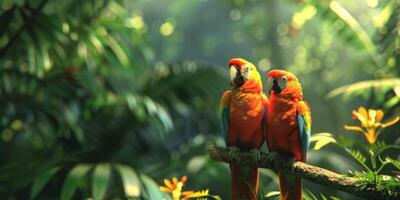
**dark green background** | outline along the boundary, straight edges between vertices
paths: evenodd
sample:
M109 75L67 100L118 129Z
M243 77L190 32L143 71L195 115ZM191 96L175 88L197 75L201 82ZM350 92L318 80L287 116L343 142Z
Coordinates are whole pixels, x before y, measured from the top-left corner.
M399 114L400 96L399 76L400 72L400 1L378 0L358 1L244 0L125 0L0 0L0 199L57 199L62 198L82 199L104 194L107 199L124 197L124 185L139 189L146 198L161 198L156 183L162 186L164 178L188 176L187 190L209 189L211 194L219 195L224 199L229 198L229 176L228 165L211 161L206 152L207 144L225 144L219 134L219 99L223 91L229 89L229 79L226 63L231 57L242 57L254 63L264 78L269 69L284 69L293 72L303 85L304 96L312 108L313 133L330 132L336 137L348 137L364 142L361 134L345 131L342 125L358 123L351 120L351 111L361 106L385 110L384 121ZM312 164L343 173L361 168L344 150L332 145L319 151L311 150L308 161ZM344 199L355 199L351 196L307 181L304 188L316 195L334 196ZM277 190L277 178L271 170L262 170L261 187L264 193ZM385 130L379 139L391 144L399 142L399 124ZM367 80L377 80L373 82L366 82L331 93L335 88ZM376 84L387 78L394 78L383 85ZM389 167L384 173L392 172Z

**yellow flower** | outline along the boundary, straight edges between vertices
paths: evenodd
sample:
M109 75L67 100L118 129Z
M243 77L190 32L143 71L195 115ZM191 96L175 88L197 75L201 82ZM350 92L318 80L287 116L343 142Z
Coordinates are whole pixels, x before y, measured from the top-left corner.
M160 186L160 190L169 193L171 193L173 200L179 200L182 194L182 188L184 185L187 179L187 177L185 176L183 176L180 181L175 177L172 178L172 180L166 179L164 179L164 182L165 186Z
M160 186L160 190L171 194L173 200L185 200L189 198L194 198L208 195L209 193L208 188L207 190L197 191L198 192L192 191L182 191L183 186L186 182L187 178L188 177L184 176L178 181L177 177L173 177L170 181L169 179L164 179L164 182L165 186Z
M209 194L209 190L207 188L206 190L196 191L198 192L189 191L184 195L183 199L194 198L207 196Z
M384 113L381 109L377 110L372 109L368 109L368 112L364 107L360 107L359 106L358 111L353 110L352 114L354 119L358 119L362 125L358 126L352 126L346 125L343 127L347 130L353 131L357 131L363 133L365 137L369 144L374 144L383 128L385 128L394 124L399 121L400 117L396 117L389 121L385 123L381 123Z

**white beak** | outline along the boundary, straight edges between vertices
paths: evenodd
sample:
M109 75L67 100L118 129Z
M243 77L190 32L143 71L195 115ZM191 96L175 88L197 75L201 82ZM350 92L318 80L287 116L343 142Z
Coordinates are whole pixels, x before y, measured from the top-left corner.
M238 70L235 66L231 65L230 68L230 79L232 84L233 82L237 77L238 73Z

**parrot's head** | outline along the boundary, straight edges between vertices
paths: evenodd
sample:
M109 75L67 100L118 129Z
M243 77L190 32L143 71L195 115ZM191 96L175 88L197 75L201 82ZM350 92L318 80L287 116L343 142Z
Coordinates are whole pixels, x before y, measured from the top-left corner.
M301 85L296 77L296 76L289 72L282 70L273 70L268 73L267 86L267 94L270 96L274 95L275 96L291 96L296 98L302 96L302 90Z
M228 65L230 70L230 74L231 84L233 88L236 88L241 87L247 83L247 82L251 81L251 85L255 84L259 85L262 90L262 87L261 78L256 68L252 63L244 59L240 58L234 58L230 60Z

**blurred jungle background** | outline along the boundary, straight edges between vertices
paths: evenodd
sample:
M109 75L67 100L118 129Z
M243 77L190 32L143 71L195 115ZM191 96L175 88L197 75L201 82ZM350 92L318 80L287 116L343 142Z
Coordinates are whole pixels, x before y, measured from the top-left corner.
M169 198L158 189L165 178L188 176L185 189L194 190L209 189L210 193L228 200L230 193L228 165L210 160L207 153L207 144L225 145L219 133L219 100L223 91L230 88L226 62L233 57L243 57L254 63L263 76L271 69L286 69L297 75L302 83L305 98L311 104L313 119L313 133L331 133L333 137L365 143L362 134L345 131L344 124L354 124L351 112L359 107L384 109L384 121L400 115L400 1L372 0L179 0L0 0L0 199L120 199L129 194L139 194L149 199ZM321 150L310 150L308 162L343 174L362 169L355 159L338 146L328 145ZM304 189L316 195L334 196L340 199L357 199L351 195L306 181ZM265 193L278 190L276 175L270 170L261 170L261 188ZM390 144L400 144L400 128L399 123L384 130L378 140ZM382 174L397 172L394 167L384 167ZM388 151L393 159L399 159L399 151Z

